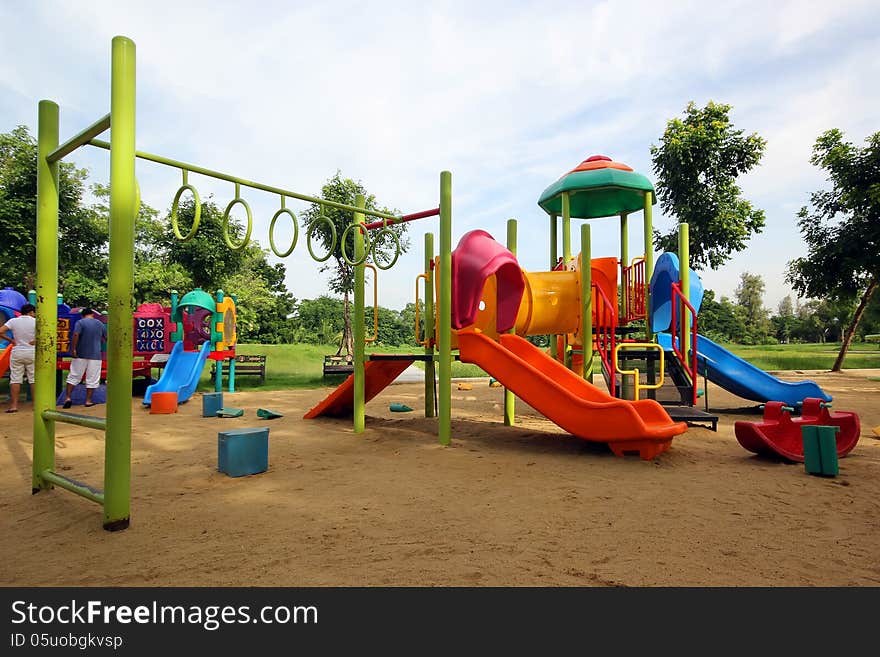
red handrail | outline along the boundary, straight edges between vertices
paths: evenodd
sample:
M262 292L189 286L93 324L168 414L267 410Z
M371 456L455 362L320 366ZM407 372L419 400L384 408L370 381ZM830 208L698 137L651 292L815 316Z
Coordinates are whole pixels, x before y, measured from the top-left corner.
M612 395L616 396L616 368L613 363L615 349L616 319L615 305L611 303L604 291L596 283L591 286L595 291L595 319L596 343L599 351L601 360L610 376L610 390ZM590 341L589 347L584 344L584 349L592 349L592 336L584 336L584 342Z
M364 228L370 230L388 225L388 226L395 225L428 217L440 215L440 207L406 215L396 219L380 220L365 224Z
M624 325L629 322L646 318L646 308L645 299L646 295L645 272L645 262L643 258L638 258L633 261L631 265L623 268L623 281L625 305L625 311L623 321Z
M671 338L673 350L686 371L691 378L693 391L692 396L692 402L695 407L697 401L697 377L698 373L697 362L697 314L693 306L684 296L681 291L680 283L672 283L672 301ZM682 304L692 316L691 333L691 351L690 355L691 363L689 367L688 363L688 356L682 350L678 339L679 325L677 315L678 301Z

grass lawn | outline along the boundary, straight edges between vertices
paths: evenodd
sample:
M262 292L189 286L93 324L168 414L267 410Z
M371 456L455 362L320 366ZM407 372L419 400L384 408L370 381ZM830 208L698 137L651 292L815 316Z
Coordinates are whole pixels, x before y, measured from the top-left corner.
M738 356L758 367L767 371L820 370L830 370L840 349L840 343L808 344L767 345L746 346L729 344L722 345ZM854 343L849 350L843 366L846 369L880 368L880 351L877 347L864 343Z
M335 381L325 380L322 373L323 357L336 351L335 345L270 345L242 344L237 347L240 354L267 354L267 377L264 389L305 388L333 385L345 377L336 377ZM815 370L831 369L840 347L839 343L801 344L747 346L727 344L723 347L765 371ZM843 367L850 369L880 368L880 349L872 345L857 343L849 351ZM452 377L487 376L486 372L474 365L455 361L452 365ZM382 346L368 349L368 352L389 353L420 353L422 348ZM246 389L258 387L258 379L254 377L242 377L236 379L237 388ZM207 366L200 386L200 390L213 390ZM417 360L416 366L424 369L424 364Z

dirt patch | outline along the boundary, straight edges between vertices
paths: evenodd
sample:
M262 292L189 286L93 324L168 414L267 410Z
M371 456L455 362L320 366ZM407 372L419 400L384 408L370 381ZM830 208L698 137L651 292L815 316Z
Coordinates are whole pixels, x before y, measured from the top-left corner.
M134 399L132 450L132 524L126 532L103 532L99 506L60 489L31 496L31 407L26 403L0 425L0 585L48 586L493 585L700 586L878 586L880 576L880 440L870 430L880 423L879 370L850 370L840 374L808 372L783 376L789 380L814 379L835 398L834 409L858 411L862 425L861 441L841 463L838 478L805 475L803 466L755 456L739 446L733 434L733 421L760 417L755 406L710 385L710 405L721 417L717 433L698 427L675 439L670 450L652 461L614 457L605 446L570 437L520 401L515 428L502 426L503 390L478 379L466 393L453 386L453 446L437 445L435 420L423 418L423 384L394 384L368 405L367 432L355 435L348 420L303 420L301 416L330 390L226 394L225 405L247 409L243 418L202 418L198 395L173 415L151 415ZM217 432L226 428L270 426L270 470L259 475L232 479L217 471ZM58 425L57 470L74 478L100 486L103 474L104 434L84 428ZM257 407L281 411L285 417L269 421L256 418ZM411 413L390 412L392 401L415 408ZM103 415L101 405L77 412Z

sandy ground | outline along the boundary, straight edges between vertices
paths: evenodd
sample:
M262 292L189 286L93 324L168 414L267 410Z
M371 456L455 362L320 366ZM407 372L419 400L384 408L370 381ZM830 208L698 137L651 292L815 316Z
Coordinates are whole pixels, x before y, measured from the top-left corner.
M102 531L100 507L60 489L31 496L31 406L0 418L0 585L51 586L479 585L698 586L880 586L880 442L870 430L880 424L880 381L870 381L880 370L840 373L787 374L789 380L813 378L835 397L835 410L856 410L862 418L862 438L833 479L806 475L803 466L752 455L737 444L732 427L736 419L758 419L753 405L710 386L711 407L722 415L717 433L698 427L675 439L670 450L652 461L614 457L605 446L569 437L519 401L516 428L501 424L502 390L476 379L470 391L453 390L453 446L437 445L434 420L422 418L422 384L394 384L368 405L367 432L355 436L348 420L303 420L301 416L330 390L226 394L225 405L247 409L244 418L202 418L198 394L174 415L151 415L134 399L131 528L114 534ZM233 479L217 471L217 432L230 427L270 426L270 469L263 474ZM57 470L100 487L103 469L103 434L85 428L58 425ZM285 417L269 421L255 418L258 407L281 411ZM390 413L390 402L403 402L417 410L411 413ZM104 414L100 406L78 412Z

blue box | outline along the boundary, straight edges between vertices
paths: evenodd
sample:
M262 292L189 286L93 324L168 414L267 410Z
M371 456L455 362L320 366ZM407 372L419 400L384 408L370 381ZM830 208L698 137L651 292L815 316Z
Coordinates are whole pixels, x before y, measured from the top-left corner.
M212 393L203 393L202 397L203 417L217 417L216 412L222 408L223 408L223 392L214 392Z
M232 477L237 477L261 473L268 469L268 447L269 427L234 429L218 433L218 470Z

